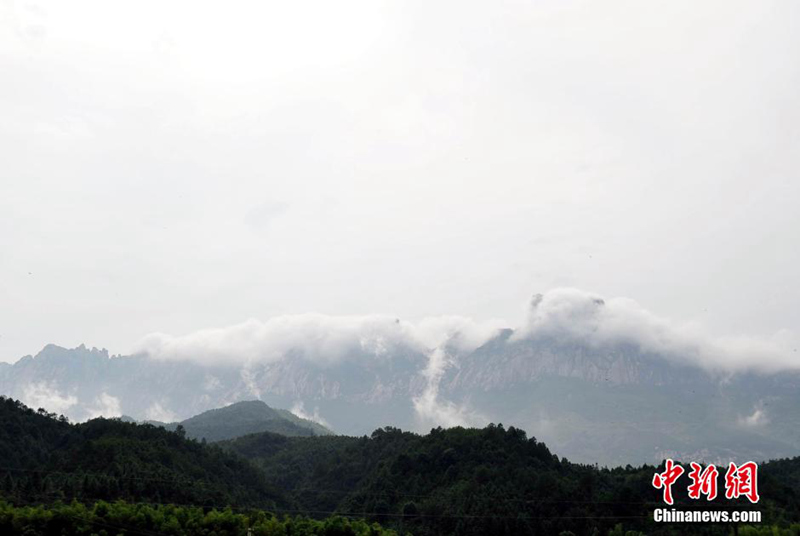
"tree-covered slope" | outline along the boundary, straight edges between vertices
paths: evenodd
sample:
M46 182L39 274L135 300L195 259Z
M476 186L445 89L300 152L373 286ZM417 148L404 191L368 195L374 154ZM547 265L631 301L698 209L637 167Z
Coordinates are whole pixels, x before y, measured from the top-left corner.
M563 530L579 534L617 534L617 526L650 534L729 534L730 525L693 525L653 524L653 510L664 506L659 492L650 485L654 473L663 469L652 466L605 469L570 462L553 454L545 445L518 429L492 425L482 429L433 429L429 434L420 435L386 427L367 437L327 436L291 437L265 432L209 445L157 427L100 419L76 425L42 412L36 412L15 401L0 398L0 454L4 459L0 473L0 497L18 506L75 499L88 503L112 498L147 503L243 508L256 507L278 512L324 517L334 514L360 518L418 536L485 534L557 534ZM688 480L685 474L675 486L678 509L760 510L765 526L790 527L800 521L800 457L761 464L759 482L762 501L754 506L743 500L690 501L686 495Z
M588 465L574 464L551 453L547 447L518 429L492 426L481 429L435 429L425 436L388 428L378 430L369 437L326 437L290 438L269 434L256 434L220 444L254 461L263 468L270 482L284 490L305 509L347 512L369 512L382 523L411 530L415 535L454 534L557 534L564 529L579 534L607 533L618 525L652 534L681 534L694 527L654 524L651 519L654 508L665 507L659 491L651 486L652 475L659 469L654 466L602 469ZM800 521L800 457L763 464L759 481L763 500L755 508L746 503L719 498L712 503L690 501L686 495L688 479L685 475L675 486L680 509L757 509L763 512L765 522L786 526ZM703 533L728 534L728 525L702 526Z
M102 535L117 534L121 535L226 536L397 536L394 531L386 530L374 523L333 516L320 521L299 516L288 516L278 517L268 512L253 510L211 509L186 506L131 504L120 502L109 503L102 501L89 505L78 503L23 506L0 501L0 534L6 535L43 536Z
M218 409L210 410L180 422L172 423L153 423L174 431L180 424L188 437L205 440L211 442L234 438L249 434L261 432L270 432L287 436L300 436L329 435L333 433L323 426L313 421L301 418L286 410L272 408L262 401L254 400L235 403Z
M195 504L235 504L269 506L283 503L280 494L268 485L261 472L239 456L151 425L142 425L107 419L96 419L80 424L71 424L55 415L35 411L14 400L0 397L0 492L7 497L40 498L47 501L61 498L150 500Z

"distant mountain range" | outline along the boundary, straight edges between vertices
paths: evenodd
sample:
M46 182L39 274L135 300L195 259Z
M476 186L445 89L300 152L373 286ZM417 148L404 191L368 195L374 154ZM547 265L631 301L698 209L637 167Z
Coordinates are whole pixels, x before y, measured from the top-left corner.
M157 425L173 431L182 426L187 438L202 439L212 442L235 438L249 434L263 432L270 432L286 436L303 436L330 435L334 432L321 425L312 421L300 418L287 410L270 408L264 401L255 400L235 403L225 407L207 411L180 422L164 423L157 421L146 421L147 423Z
M341 434L363 435L387 424L421 432L439 424L483 425L493 422L522 428L570 460L611 465L658 462L666 456L718 462L791 456L800 452L800 375L794 372L767 374L748 372L716 374L684 361L678 361L624 342L588 343L575 338L551 336L518 338L512 330L501 330L475 350L459 351L455 344L440 346L441 364L434 368L432 354L398 341L375 346L363 345L337 361L311 360L298 351L276 361L207 365L189 360L156 360L145 355L110 357L106 351L82 346L70 350L50 344L34 357L28 356L13 364L0 364L0 392L80 421L98 415L129 415L140 421L177 422L207 410L254 398L272 406L288 408L300 419L281 422L286 434L297 435L329 429ZM230 423L230 431L210 433L207 423L226 421L225 409L183 421L188 434L209 440L230 437L241 423ZM320 427L310 427L307 421L315 421Z

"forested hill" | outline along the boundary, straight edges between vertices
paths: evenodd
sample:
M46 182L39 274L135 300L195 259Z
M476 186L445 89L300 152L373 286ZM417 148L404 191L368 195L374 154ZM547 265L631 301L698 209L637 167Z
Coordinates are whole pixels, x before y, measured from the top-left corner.
M347 512L374 512L379 523L413 532L417 536L445 534L556 534L567 529L577 534L607 534L621 523L624 528L652 534L685 534L695 526L656 525L651 521L653 509L664 506L660 493L650 485L654 473L664 469L651 466L605 469L573 463L555 456L545 445L518 429L491 425L482 429L435 429L423 436L391 428L376 430L371 437L326 437L290 438L269 434L255 434L220 444L224 447L253 460L264 469L269 481L286 492L305 509ZM685 474L675 486L678 509L761 509L765 523L786 526L800 521L800 457L761 465L759 483L762 501L757 505L720 498L713 502L690 501L686 495L688 478ZM721 525L696 527L703 534L729 534L730 526Z
M17 401L0 396L0 492L5 497L47 501L62 499L120 499L184 504L243 505L272 507L286 504L280 493L269 486L261 472L235 454L192 440L158 427L105 419L96 419L80 424L69 424L65 418L28 408Z
M272 408L260 400L238 402L218 409L210 410L180 422L168 423L150 422L170 430L175 430L179 425L183 427L187 437L206 440L211 442L238 437L256 432L271 432L288 436L331 435L331 431L316 422L301 418L286 410Z
M800 451L800 372L715 374L701 368L697 364L627 342L589 341L571 336L531 335L503 329L473 351L460 351L457 344L446 345L449 363L436 383L438 404L450 404L481 416L479 423L505 422L537 435L559 454L573 460L604 465L659 463L664 457L700 458L721 463L792 456ZM249 362L244 368L235 358L212 364L186 360L157 359L143 355L109 357L107 351L82 347L68 349L49 344L35 356L24 357L12 365L0 366L0 393L23 399L38 407L54 396L70 401L63 409L72 420L84 421L100 411L122 413L140 421L174 414L166 420L180 421L235 401L261 399L275 409L305 404L338 433L361 436L386 425L408 428L427 418L414 403L432 387L424 374L432 355L407 342L385 345L396 336L381 336L371 344L376 332L353 332L353 347L342 360L313 359L291 345L275 360ZM306 432L285 422L272 420L278 428L254 428L244 421L214 439L267 430L299 436ZM576 319L608 315L602 302L588 296L571 306ZM213 430L184 426L188 435L212 441ZM393 322L390 329L405 329ZM299 332L291 340L304 340ZM220 350L235 355L235 349Z
M111 502L99 501L89 505L76 502L44 504L33 506L19 506L0 500L0 533L4 536L18 535L23 536L112 536L327 536L398 536L395 531L384 529L376 523L369 523L340 516L332 516L320 521L303 516L279 516L260 510L234 511L230 509L213 509L189 506L179 506L155 504L131 504L120 501Z
M651 521L654 508L664 507L660 493L650 485L656 466L603 469L558 458L543 444L519 429L491 425L482 429L435 429L425 436L390 428L378 429L369 437L324 436L290 437L265 432L209 445L157 427L101 418L78 425L41 411L34 411L13 400L0 397L0 498L18 507L33 503L57 504L75 499L84 503L121 499L136 503L190 505L264 509L268 511L323 517L333 514L359 518L417 536L555 534L568 530L576 534L615 534L624 529L656 534L729 534L729 525L656 525ZM757 509L763 513L764 526L788 527L800 521L800 457L762 464L759 475L761 502L755 506L719 498L713 502L687 500L685 475L676 485L677 509ZM15 510L12 515L24 518L38 515Z

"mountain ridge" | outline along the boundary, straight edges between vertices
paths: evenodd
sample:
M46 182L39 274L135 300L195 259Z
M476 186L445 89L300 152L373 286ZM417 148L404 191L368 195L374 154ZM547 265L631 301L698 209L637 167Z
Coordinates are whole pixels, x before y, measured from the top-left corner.
M248 400L234 403L224 407L209 410L179 422L165 423L154 421L144 421L174 432L181 425L187 437L214 442L231 439L252 433L269 432L290 436L333 435L333 432L322 425L307 419L303 419L286 410L274 408L259 400Z
M501 330L472 351L446 344L446 357L438 370L431 369L431 357L410 346L365 345L336 361L316 362L297 351L276 361L227 365L156 359L141 355L108 357L107 352L83 346L70 350L50 344L37 355L0 369L0 392L81 420L112 411L138 419L174 423L214 408L256 398L273 407L308 408L341 434L360 435L386 423L419 431L440 425L504 422L525 429L574 460L607 465L652 462L666 456L694 457L715 462L738 459L784 457L800 452L800 375L792 371L779 374L745 371L717 375L684 359L669 358L628 343L590 344L577 338L551 336L523 337L513 330Z

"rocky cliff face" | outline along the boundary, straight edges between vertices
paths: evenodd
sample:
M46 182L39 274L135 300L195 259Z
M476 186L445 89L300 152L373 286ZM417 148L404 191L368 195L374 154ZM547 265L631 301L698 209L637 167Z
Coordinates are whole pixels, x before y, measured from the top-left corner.
M645 351L632 344L595 345L549 337L518 339L507 329L473 352L459 359L442 378L439 393L444 398L474 409L485 420L521 426L571 459L612 465L639 462L658 462L666 456L720 462L736 459L764 459L796 455L800 449L800 374L791 372L769 375L746 372L731 374L711 372L680 360Z
M605 464L656 462L666 455L711 461L796 455L800 449L800 378L796 373L720 375L643 350L631 344L595 345L557 337L519 338L506 329L472 352L447 349L448 361L436 374L432 374L428 354L400 345L374 352L366 349L325 364L295 354L274 362L208 366L186 361L161 361L143 355L110 357L104 350L48 346L34 357L27 356L12 365L0 367L0 392L80 421L99 415L129 415L140 420L175 421L235 402L257 398L274 407L292 409L297 415L321 421L339 434L366 434L385 424L420 430L436 424L437 412L422 418L419 401L450 410L467 424L495 422L521 427L572 460Z
M515 339L513 330L503 330L500 334L473 352L461 358L453 368L447 382L449 388L476 389L497 389L550 377L572 378L592 383L606 382L612 385L647 385L688 384L711 381L711 376L703 369L669 362L661 356L644 351L632 344L595 345L550 337L531 339Z
M324 366L296 356L272 363L257 363L241 366L206 366L184 361L166 361L151 359L141 355L109 357L107 351L83 346L73 349L49 345L34 357L28 355L12 365L0 369L0 393L24 400L29 405L64 414L74 420L82 420L100 415L128 415L141 420L175 421L212 409L243 400L261 399L275 407L292 408L313 417L315 409L321 421L330 422L335 429L350 433L368 432L385 423L378 418L383 407L387 417L399 411L406 414L403 423L411 422L411 405L393 406L398 399L408 403L412 394L422 389L425 380L417 373L425 364L426 356L399 348L391 355L354 355L341 362ZM358 418L361 413L375 413L366 424ZM349 414L347 407L363 409Z

